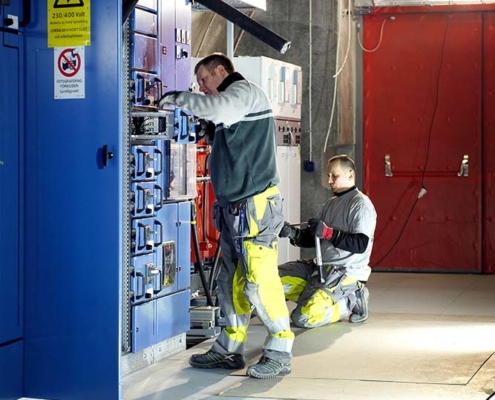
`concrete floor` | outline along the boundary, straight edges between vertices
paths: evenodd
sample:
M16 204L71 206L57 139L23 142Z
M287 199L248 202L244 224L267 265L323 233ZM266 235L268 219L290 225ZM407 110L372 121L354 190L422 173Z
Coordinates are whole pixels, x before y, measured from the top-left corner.
M369 282L371 317L365 324L339 323L312 330L295 329L296 337L293 352L292 375L270 380L259 380L245 377L244 371L199 370L188 367L188 359L191 354L205 352L211 345L211 340L166 359L144 370L139 371L123 379L122 400L186 400L205 399L209 400L260 399L343 400L373 399L380 400L483 400L488 399L495 390L495 275L412 274L406 273L382 273L374 272ZM250 327L246 358L252 363L257 361L265 335L264 327L254 319Z

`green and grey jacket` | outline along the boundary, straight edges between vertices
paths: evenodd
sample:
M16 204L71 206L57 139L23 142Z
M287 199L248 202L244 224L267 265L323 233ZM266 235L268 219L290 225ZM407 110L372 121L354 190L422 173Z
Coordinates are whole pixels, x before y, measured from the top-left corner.
M255 84L244 79L239 73L235 72L226 77L218 88L219 94L206 96L188 92L181 92L176 99L177 105L192 112L196 116L212 121L216 124L216 129L210 159L211 180L217 201L224 207L260 193L270 186L278 184L279 180L276 163L276 141L275 122L269 100L262 88Z

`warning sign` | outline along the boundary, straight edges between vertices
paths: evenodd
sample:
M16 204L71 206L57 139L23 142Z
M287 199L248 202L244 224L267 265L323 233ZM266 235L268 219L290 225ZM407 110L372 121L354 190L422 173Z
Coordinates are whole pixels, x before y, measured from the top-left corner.
M85 55L85 47L75 47L71 48L55 48L54 51L54 99L76 99L85 98L85 71L84 67Z
M48 26L48 47L90 46L91 42L90 7L90 0L48 0L48 16L47 20Z
M59 8L76 7L80 7L84 6L84 4L83 0L55 0L54 8Z

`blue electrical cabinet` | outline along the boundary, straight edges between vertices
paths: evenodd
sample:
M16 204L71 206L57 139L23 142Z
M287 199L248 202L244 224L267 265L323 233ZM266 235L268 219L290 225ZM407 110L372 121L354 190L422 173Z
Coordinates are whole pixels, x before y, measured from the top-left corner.
M122 18L123 0L8 1L0 1L0 118L2 125L0 137L0 255L0 399L35 398L73 400L120 400L123 356L186 333L189 328L190 221L194 182L195 150L187 144L170 141L174 127L174 111L150 118L147 113L158 114L154 104L163 90L175 89L179 82L189 78L190 5L188 0L140 0L130 22L134 46L129 46ZM56 48L48 44L55 19L69 20L82 6L90 8L87 26L90 40L87 44L75 43L71 34ZM70 76L78 71L79 96L59 96L70 91L70 86L61 92L59 75ZM140 123L129 127L129 102L146 114L132 119ZM161 140L137 139L131 144L133 134L162 134ZM181 124L193 125L190 118L182 118L177 130L189 133ZM132 65L128 76L126 56ZM163 17L170 18L165 25L158 20ZM132 350L126 334L131 331ZM190 134L184 134L184 142L188 142Z
M129 27L130 59L131 144L130 207L131 231L129 280L130 316L130 353L124 355L124 365L139 365L141 352L147 349L154 355L155 348L186 334L190 327L189 309L190 305L190 270L191 200L196 196L190 187L195 187L195 149L186 147L191 140L190 132L195 125L191 117L179 109L157 110L156 102L164 91L175 90L178 84L184 89L189 88L190 72L190 38L191 18L189 0L158 1L154 0L139 0L131 14Z

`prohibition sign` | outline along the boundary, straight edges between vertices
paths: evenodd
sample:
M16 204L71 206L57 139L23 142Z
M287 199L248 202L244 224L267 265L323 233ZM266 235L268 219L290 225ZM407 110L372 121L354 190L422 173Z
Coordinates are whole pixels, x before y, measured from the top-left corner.
M79 71L81 66L81 59L79 54L74 52L75 49L69 49L64 50L59 56L58 61L58 68L61 74L67 77L72 77L76 75Z

